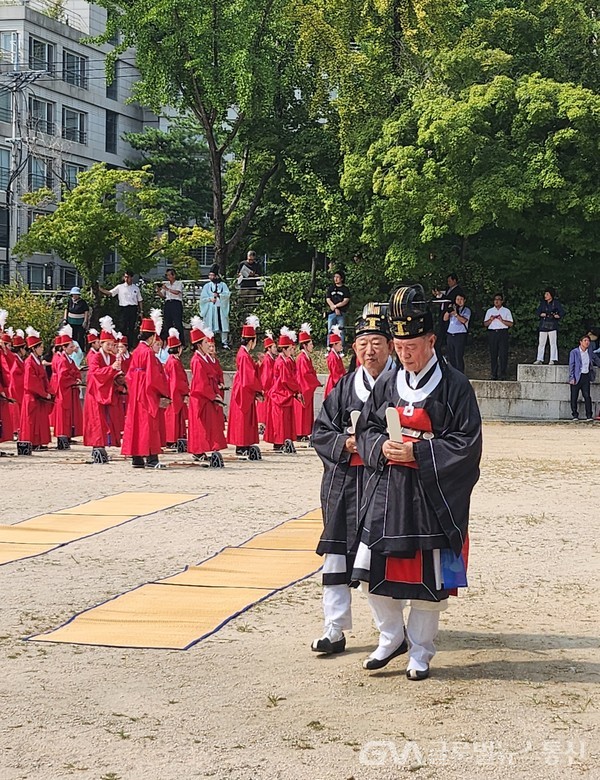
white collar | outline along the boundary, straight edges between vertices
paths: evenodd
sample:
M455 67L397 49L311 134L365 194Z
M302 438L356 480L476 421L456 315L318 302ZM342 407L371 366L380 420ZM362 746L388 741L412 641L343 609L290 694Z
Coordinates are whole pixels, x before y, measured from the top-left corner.
M408 406L404 409L404 414L411 415L414 408L414 404L425 400L437 386L441 380L442 374L440 366L436 355L434 354L424 369L417 374L410 372L410 378L415 377L417 382L435 365L435 368L431 376L424 386L418 389L412 388L406 380L406 372L403 368L399 370L397 376L397 390L401 400L408 401Z
M372 390L376 382L385 374L393 369L394 365L394 362L390 355L384 368L377 378L372 377L361 364L355 371L354 384L354 390L358 398L364 403L368 400L370 393L366 386L364 379L365 377Z

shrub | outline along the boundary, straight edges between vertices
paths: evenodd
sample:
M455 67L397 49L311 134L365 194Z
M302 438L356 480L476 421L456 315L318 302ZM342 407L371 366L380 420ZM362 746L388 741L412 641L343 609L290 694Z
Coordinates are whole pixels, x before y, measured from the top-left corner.
M15 284L0 287L0 309L8 310L7 326L23 329L30 325L40 332L45 344L50 344L61 322L64 309L64 299L43 297L34 294L26 287Z
M312 334L315 341L325 342L326 331L325 306L325 293L328 281L324 274L318 274L316 289L312 298L308 299L311 277L310 272L288 272L272 275L266 283L264 294L255 311L261 321L260 329L262 333L269 328L277 336L281 327L285 325L294 330L298 331L302 323L309 322L312 327Z

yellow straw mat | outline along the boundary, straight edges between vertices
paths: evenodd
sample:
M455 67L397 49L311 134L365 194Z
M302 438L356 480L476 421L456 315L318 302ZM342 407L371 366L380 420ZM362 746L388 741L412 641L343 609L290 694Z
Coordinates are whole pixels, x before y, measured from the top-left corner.
M77 616L70 622L50 633L35 637L36 641L59 642L138 648L184 649L208 633L212 633L225 618L229 618L253 603L268 595L268 590L233 588L222 588L174 587L161 584L148 584Z
M144 493L123 493L56 512L42 515L11 525L0 525L0 565L41 554L82 538L99 533L144 515L175 506L201 497L201 494Z
M319 511L286 522L255 537L239 547L227 547L210 559L156 583L144 585L78 615L64 625L51 632L30 638L38 641L61 642L96 645L139 648L187 649L203 638L215 632L231 619L260 600L316 572L322 566L322 559L314 553L322 527Z

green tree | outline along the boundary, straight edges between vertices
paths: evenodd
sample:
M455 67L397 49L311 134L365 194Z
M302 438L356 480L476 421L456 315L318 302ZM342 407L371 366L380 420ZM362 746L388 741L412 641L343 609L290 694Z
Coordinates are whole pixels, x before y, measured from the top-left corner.
M149 4L146 0L100 0L110 16L105 41L120 30L122 43L117 52L133 45L142 79L137 86L137 96L145 104L159 110L166 105L175 106L193 115L199 124L207 144L211 178L216 257L224 271L229 256L242 240L267 186L279 170L282 152L290 142L304 116L297 108L310 98L315 78L296 57L298 24L293 0L240 0L233 4L228 0L163 0Z

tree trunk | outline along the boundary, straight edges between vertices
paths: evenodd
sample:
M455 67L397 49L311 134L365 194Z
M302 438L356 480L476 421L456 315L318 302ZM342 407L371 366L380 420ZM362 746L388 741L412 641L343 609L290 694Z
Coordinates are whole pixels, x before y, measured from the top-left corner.
M311 263L311 273L310 284L307 297L309 301L312 299L315 293L317 278L317 270L318 252L315 247Z

